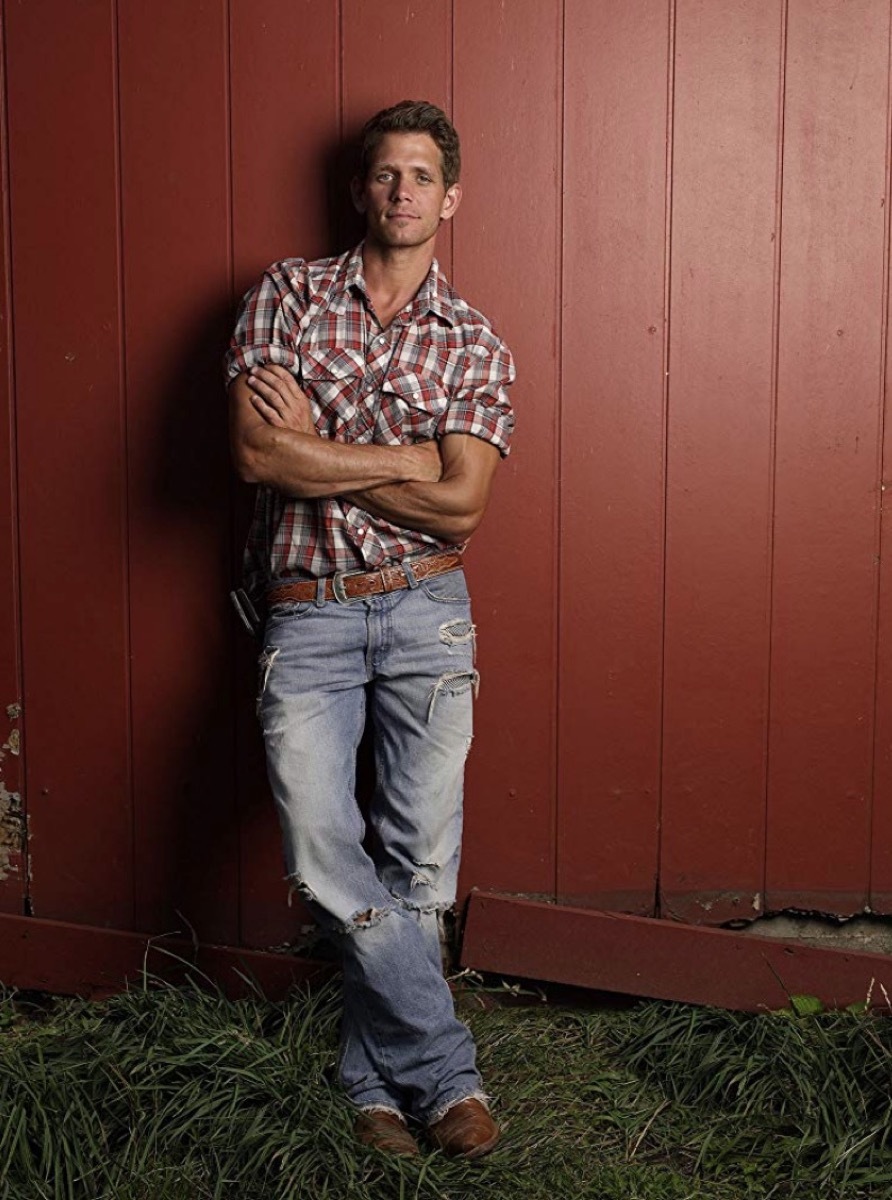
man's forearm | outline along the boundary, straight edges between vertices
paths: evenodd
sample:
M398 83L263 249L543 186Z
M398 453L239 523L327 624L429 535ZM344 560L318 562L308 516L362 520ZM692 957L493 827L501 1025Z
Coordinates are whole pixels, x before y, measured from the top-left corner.
M494 469L499 459L499 451L492 445L467 435L447 435L441 440L440 450L443 461L443 474L441 480L391 484L349 492L346 498L376 516L397 525L456 544L469 538L482 519L488 501Z
M243 447L240 474L245 481L267 484L287 494L303 498L318 498L415 479L431 472L429 453L422 456L419 446L388 446L372 444L347 444L330 441L311 434L265 426L257 429Z
M437 483L396 483L365 489L352 490L344 497L373 515L399 526L430 535L455 544L463 542L474 530L483 514L468 510L461 488L456 486L458 481L446 481Z
M317 436L308 399L284 367L254 368L250 375L241 374L230 383L230 440L233 462L242 481L265 484L296 498L320 498L339 495L348 490L410 480L429 481L440 479L442 465L435 441L404 446L340 443Z

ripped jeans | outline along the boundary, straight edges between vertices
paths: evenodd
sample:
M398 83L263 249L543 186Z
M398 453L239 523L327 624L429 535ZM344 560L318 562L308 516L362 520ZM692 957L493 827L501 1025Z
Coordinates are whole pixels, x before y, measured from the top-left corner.
M438 914L454 903L460 852L464 764L472 740L472 706L478 678L474 663L474 634L464 573L459 569L396 592L344 604L335 601L284 603L270 609L259 666L258 712L265 740L268 772L283 834L285 876L304 898L316 919L339 942L343 969L344 1002L339 1073L348 1098L359 1107L396 1109L429 1124L461 1098L482 1095L472 1036L455 1014L451 994L441 971ZM367 703L374 732L376 787L370 813L375 836L371 854L362 845L366 829L355 798L355 755L365 725Z

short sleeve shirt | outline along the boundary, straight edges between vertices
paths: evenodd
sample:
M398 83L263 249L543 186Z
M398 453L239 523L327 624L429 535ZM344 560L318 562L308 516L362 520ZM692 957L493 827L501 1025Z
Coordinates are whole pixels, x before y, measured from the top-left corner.
M243 298L224 365L227 381L257 365L277 363L289 369L309 398L318 436L345 443L408 444L452 433L467 434L490 442L507 456L515 418L506 392L516 375L511 353L483 315L468 305L448 284L435 261L416 297L382 331L363 283L361 245L345 255L309 262L295 257L273 264ZM452 544L376 517L343 498L300 499L261 484L245 554L246 587L256 592L279 579L317 577L341 570L369 570L411 557L453 548Z

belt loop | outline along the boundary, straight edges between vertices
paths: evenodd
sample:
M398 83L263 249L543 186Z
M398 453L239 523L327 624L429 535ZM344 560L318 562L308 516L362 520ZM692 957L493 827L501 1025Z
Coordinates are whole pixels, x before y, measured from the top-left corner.
M326 579L323 575L317 579L316 588L315 606L318 608L323 608L326 602L325 596L326 586Z
M400 564L405 575L410 590L414 590L419 586L419 582L417 579L410 563L407 561Z

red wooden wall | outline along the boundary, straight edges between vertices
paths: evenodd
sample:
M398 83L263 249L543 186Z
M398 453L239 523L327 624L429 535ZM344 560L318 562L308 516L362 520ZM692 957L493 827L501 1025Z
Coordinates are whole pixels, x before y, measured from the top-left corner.
M192 927L201 940L262 948L298 939L306 916L286 905L277 829L252 712L253 649L227 608L249 497L229 471L219 360L238 297L272 259L340 251L356 234L345 204L342 143L373 110L407 96L431 98L451 111L464 141L464 203L439 256L457 288L492 317L517 355L517 441L470 554L483 677L469 778L463 885L712 924L780 908L892 912L892 552L881 503L892 450L888 425L890 0L326 0L6 0L3 13L2 204L0 208L0 707L0 911L141 931Z

